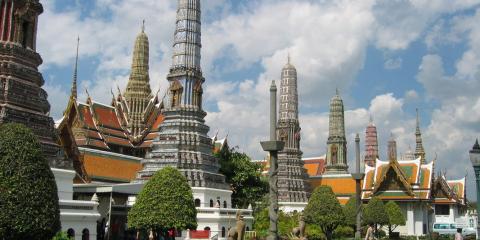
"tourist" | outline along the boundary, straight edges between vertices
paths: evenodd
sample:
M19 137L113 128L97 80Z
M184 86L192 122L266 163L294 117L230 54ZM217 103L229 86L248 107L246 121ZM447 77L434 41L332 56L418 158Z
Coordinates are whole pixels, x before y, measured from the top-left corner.
M462 229L461 228L457 228L457 233L455 234L455 238L453 239L458 240L463 240L462 231Z
M374 233L373 224L369 224L368 227L367 231L366 232L365 240L372 240L376 239L374 237Z

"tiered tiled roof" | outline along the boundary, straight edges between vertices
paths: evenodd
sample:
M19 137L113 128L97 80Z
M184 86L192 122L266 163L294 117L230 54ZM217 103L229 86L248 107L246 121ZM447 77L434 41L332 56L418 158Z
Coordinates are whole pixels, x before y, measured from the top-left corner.
M136 172L141 169L141 164L140 160L151 145L153 140L158 134L158 129L163 120L163 115L161 114L160 107L156 98L151 101L153 106L147 114L148 119L146 127L141 133L142 138L134 138L126 128L124 116L119 104L114 101L111 106L105 105L92 101L90 96L85 103L77 102L74 96L72 95L65 111L64 116L58 124L57 128L62 134L60 139L66 153L74 162L75 168L81 179L77 179L77 181L94 181L127 182L131 181L135 176Z
M304 166L307 171L307 173L310 177L312 176L316 176L321 175L324 173L325 169L325 161L326 155L323 155L323 156L307 158L303 158L302 160L304 161Z
M312 189L313 189L319 186L330 186L337 197L337 198L342 205L346 204L350 197L355 194L356 190L355 186L355 180L353 179L351 174L325 174L318 176L311 176L309 180L310 185Z
M135 178L136 174L141 168L141 158L138 158L122 154L85 148L80 148L80 152L82 156L85 170L92 181L113 182L129 182Z
M433 162L426 164L421 164L420 157L411 161L402 161L392 160L387 162L376 159L375 167L365 166L365 176L363 184L363 188L362 199L368 199L374 196L380 197L381 199L396 200L426 200L430 199L433 167Z
M221 151L226 148L228 149L229 148L228 141L228 134L222 139L218 139L218 131L212 138L213 149L213 153L217 153Z
M436 177L433 183L433 188L434 204L466 204L466 200L465 183L466 179L464 178L456 180L446 180L446 177L443 175L439 175L441 176Z
M110 106L101 104L90 100L90 97L86 103L76 102L70 111L76 111L78 114L72 127L77 145L82 147L110 151L121 153L132 152L144 152L145 148L150 147L152 141L157 135L158 128L163 119L158 106L150 111L146 127L142 132L142 138L133 138L123 123L126 119L123 119L122 109L117 106ZM142 154L138 154L138 156L142 157ZM129 155L137 155L137 154L126 154Z

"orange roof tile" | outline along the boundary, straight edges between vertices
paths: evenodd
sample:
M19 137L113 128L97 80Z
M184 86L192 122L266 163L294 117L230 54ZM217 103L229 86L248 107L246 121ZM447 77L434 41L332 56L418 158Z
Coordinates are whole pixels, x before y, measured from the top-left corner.
M130 147L134 147L128 139L119 138L110 136L105 136L105 139L107 143L112 144L124 146Z
M159 128L161 124L164 120L164 116L163 114L159 114L156 119L151 128L152 131L157 131Z
M309 181L311 187L314 188L318 187L323 185L330 186L335 194L338 195L350 195L355 193L356 192L355 181L349 174L348 178L347 176L343 177L330 177L326 175L323 175L323 176L315 178L310 178Z
M121 124L120 124L115 111L115 108L96 103L92 103L92 109L94 112L95 116L98 121L98 126L106 126L115 129L121 129Z
M105 142L101 140L89 139L88 141L87 139L87 144L85 145L88 145L103 149L109 149L109 148Z
M99 129L102 133L103 134L107 134L109 135L118 137L127 139L128 138L124 131L102 127L99 128Z
M325 159L323 158L307 158L309 159L304 159L304 166L309 176L316 176L321 175L324 173L325 167Z
M82 104L80 104L82 103L78 104L78 110L80 119L87 127L92 129L96 129L93 119L93 118L91 114L90 109L88 105Z
M341 205L346 205L347 203L350 199L351 198L338 197L337 198L339 201Z
M109 152L102 153L82 152L83 156L84 166L86 170L88 175L93 179L97 179L114 181L121 182L129 182L135 178L136 174L142 167L141 162L122 157L109 155Z

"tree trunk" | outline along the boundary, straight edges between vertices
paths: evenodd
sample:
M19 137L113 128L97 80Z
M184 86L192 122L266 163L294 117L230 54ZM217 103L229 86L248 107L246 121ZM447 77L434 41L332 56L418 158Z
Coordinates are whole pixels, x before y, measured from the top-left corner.
M389 238L391 238L392 232L392 226L390 225L388 225Z
M327 240L332 240L333 238L333 231L326 231L325 235L326 235Z

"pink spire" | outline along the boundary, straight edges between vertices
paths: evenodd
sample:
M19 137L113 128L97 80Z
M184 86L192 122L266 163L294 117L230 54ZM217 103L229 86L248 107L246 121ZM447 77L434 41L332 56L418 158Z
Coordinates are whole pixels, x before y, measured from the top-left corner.
M375 125L371 116L370 117L370 121L366 129L365 146L365 155L364 160L366 165L374 167L375 163L375 162L378 157L378 147L377 130Z

